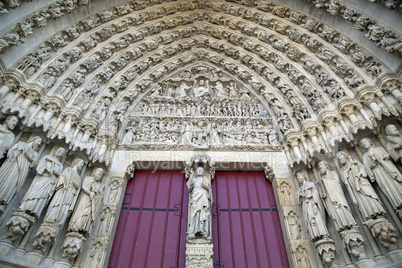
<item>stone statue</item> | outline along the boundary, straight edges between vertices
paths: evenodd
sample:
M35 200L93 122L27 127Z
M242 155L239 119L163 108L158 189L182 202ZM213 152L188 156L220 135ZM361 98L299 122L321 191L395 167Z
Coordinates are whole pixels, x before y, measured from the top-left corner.
M194 96L196 98L202 97L209 94L209 89L208 80L204 81L202 78L198 83L198 85L196 80L195 79L193 88Z
M209 144L212 145L218 145L222 144L220 136L221 130L219 129L218 128L215 122L214 122L208 126L209 140Z
M301 186L297 191L296 194L297 203L301 204L304 220L306 223L307 229L312 241L316 241L322 237L328 237L328 232L325 221L325 210L314 182L308 182L302 172L297 172L296 176Z
M10 149L14 142L15 136L13 132L12 131L16 126L18 123L18 119L16 116L12 115L8 116L3 124L4 125L0 125L0 159L4 157L4 155L8 149Z
M308 255L305 249L304 249L301 245L297 247L297 249L296 254L295 254L297 262L297 267L300 268L311 268L311 266Z
M37 159L36 152L42 143L42 139L38 136L34 136L27 141L29 142L17 142L9 151L7 155L7 159L0 168L0 213L3 213L5 208L16 194L21 188L25 182L27 175L29 171L29 167L33 167L36 163Z
M190 145L192 144L193 132L193 127L192 123L185 122L183 123L182 132L182 136L181 143L185 145Z
M51 201L44 219L35 236L33 246L38 249L45 251L48 244L55 241L68 216L70 215L75 205L81 184L81 178L79 172L83 167L85 161L80 158L78 158L73 161L72 166L65 169L60 176L56 186L56 191Z
M56 186L56 191L51 201L44 219L44 222L51 223L55 223L61 227L63 226L66 219L68 215L72 212L76 202L81 186L81 178L79 173L82 169L85 163L83 159L79 158L74 160L72 166L65 169L60 176Z
M216 97L220 99L225 99L227 98L227 94L225 90L221 81L217 81L215 86L216 92Z
M295 212L291 210L287 217L287 221L289 228L291 239L295 239L296 240L301 239L301 233L300 235L301 228L298 218Z
M234 99L238 98L237 88L235 82L230 82L229 86L227 88L229 92L229 98Z
M394 160L397 162L401 160L402 154L402 137L395 125L390 124L384 128L387 135L386 137L387 139L386 148L389 154L392 158Z
M184 82L182 82L178 88L176 93L179 98L184 98L188 96L188 92L191 87L189 86Z
M22 200L18 210L26 213L39 219L41 213L49 199L53 194L58 177L61 173L63 168L61 161L65 153L65 149L63 147L59 147L54 153L55 156L47 155L40 160L37 167L37 173L25 195Z
M210 179L206 176L202 167L198 167L194 175L193 169L187 184L188 190L189 190L190 198L189 225L187 235L187 240L201 239L209 241L212 241L211 232L211 201L212 195L211 184Z
M70 231L83 233L86 236L88 236L92 226L93 222L94 222L103 191L101 179L105 171L101 168L97 168L92 172L92 176L89 176L85 178L82 186L82 190L78 204L74 211L69 224L68 229Z
M397 212L400 218L402 215L402 175L392 162L389 160L389 156L387 152L381 147L375 147L372 141L367 138L363 138L360 142L360 146L368 150L363 156L363 163L367 171L369 176L372 180L377 182L381 189L387 197L393 207Z
M347 189L353 202L359 209L358 209L363 216L365 220L379 216L384 215L385 211L376 193L367 178L367 173L363 165L359 161L351 159L351 156L346 153L341 151L337 155L338 160L341 167L341 171L340 173L342 180L346 186L346 190Z
M122 143L123 144L130 144L134 141L136 140L135 137L136 129L136 125L135 121L131 121L127 127L126 128L126 132L123 138Z
M318 168L322 183L323 187L323 198L325 202L327 210L330 216L333 220L336 230L341 231L352 227L356 225L356 223L352 215L345 196L343 192L342 188L337 172L329 170L327 162L322 161L318 163Z

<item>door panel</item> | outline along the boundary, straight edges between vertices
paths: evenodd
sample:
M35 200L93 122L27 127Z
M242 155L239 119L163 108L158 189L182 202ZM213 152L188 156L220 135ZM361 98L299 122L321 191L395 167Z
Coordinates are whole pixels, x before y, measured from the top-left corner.
M213 192L216 208L216 214L213 219L214 266L227 268L232 267L289 267L278 214L273 192L272 185L265 178L263 172L216 172L216 176L213 182Z
M117 228L114 242L108 267L165 267L169 268L176 267L184 267L185 253L185 236L187 221L186 215L188 198L183 201L183 196L188 196L183 173L180 171L142 171L140 170L135 172L134 178L128 183Z

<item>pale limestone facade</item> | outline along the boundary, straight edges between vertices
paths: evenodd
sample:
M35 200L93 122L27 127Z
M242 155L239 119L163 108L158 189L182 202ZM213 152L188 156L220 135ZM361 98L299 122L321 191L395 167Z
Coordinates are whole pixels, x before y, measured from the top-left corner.
M402 181L400 157L402 143L400 117L401 110L402 2L395 0L367 1L236 0L164 1L88 0L39 1L5 0L0 2L0 107L1 111L0 148L7 159L0 168L0 202L2 213L0 217L0 267L107 267L126 185L136 169L183 170L191 181L199 166L203 166L206 180L213 180L215 170L242 170L265 171L266 177L273 185L290 267L400 267L402 263ZM204 267L212 267L213 246L207 236L196 242L187 236L186 267L193 267L197 261ZM61 178L72 183L68 191L81 193L68 201L72 207L62 209L63 215L47 215L49 201L60 188ZM16 171L13 160L24 164L24 171ZM51 185L45 189L32 184L32 180ZM14 114L18 120L17 126L7 118ZM319 224L317 231L311 234L310 224ZM57 218L57 224L45 222L44 218ZM18 177L18 183L6 179L10 175ZM42 171L39 163L52 163ZM315 207L306 205L306 201L315 203ZM85 163L79 168L77 158ZM316 222L317 213L324 216ZM68 197L56 195L61 201Z

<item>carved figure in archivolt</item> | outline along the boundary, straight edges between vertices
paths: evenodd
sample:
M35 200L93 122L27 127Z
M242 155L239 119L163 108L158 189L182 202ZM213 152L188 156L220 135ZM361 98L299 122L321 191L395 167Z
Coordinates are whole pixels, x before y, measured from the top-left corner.
M389 156L387 152L381 147L375 147L372 141L368 138L363 138L360 142L360 146L368 151L363 155L363 163L368 172L368 174L372 180L377 182L381 189L387 197L393 207L398 213L401 218L402 216L402 175L392 162L389 160Z
M18 210L26 213L37 218L39 217L41 213L49 199L52 195L54 191L58 176L60 175L63 169L63 164L62 166L61 161L65 153L65 149L63 147L59 147L54 153L54 156L50 155L47 155L40 160L37 167L37 173L28 190L22 200Z
M84 159L78 158L72 162L72 166L65 169L60 176L56 186L56 191L51 201L44 219L44 222L49 223L53 223L61 227L63 226L66 219L69 214L73 211L81 186L81 177L79 173L82 169L84 165Z
M339 152L337 155L338 160L341 167L341 177L346 187L353 202L359 209L365 220L379 216L384 215L385 211L378 197L371 184L367 178L367 173L362 163L357 160L352 159L350 155L344 152Z
M198 167L194 174L193 170L187 183L188 188L190 196L189 226L187 234L187 239L192 240L198 238L205 239L208 241L212 241L211 232L211 204L212 194L210 178L206 176L203 167Z
M80 196L77 207L75 209L70 221L68 228L69 231L77 232L81 232L88 235L94 221L100 203L103 190L101 181L104 171L102 168L98 168L93 171L92 176L89 176L84 179Z
M394 160L398 162L401 159L402 155L402 137L395 125L390 124L385 127L386 137L387 139L386 148L389 154Z
M14 142L15 136L13 132L12 131L16 126L18 123L18 119L16 116L12 115L8 117L7 117L5 121L1 126L0 124L0 159L4 157L4 155L8 149L10 149Z
M304 220L306 223L307 229L312 241L316 241L322 237L328 237L328 232L325 221L325 210L323 205L318 191L314 182L308 182L305 176L302 172L298 172L296 176L300 185L300 187L297 191L296 195L297 203L301 204Z
M322 196L325 201L326 207L328 212L334 223L336 230L341 231L357 225L352 215L345 196L343 192L342 188L337 172L329 170L327 162L322 161L318 163L318 168L322 183L323 187L323 194Z
M97 234L99 236L107 235L109 233L110 225L111 225L112 211L110 208L111 207L106 207L103 211L100 217L100 222Z
M34 136L27 141L29 142L17 142L9 151L7 155L7 159L0 168L0 213L2 213L7 205L9 204L12 199L21 188L25 181L29 171L29 167L33 167L36 164L37 158L36 152L39 148L42 143L42 138L38 136Z

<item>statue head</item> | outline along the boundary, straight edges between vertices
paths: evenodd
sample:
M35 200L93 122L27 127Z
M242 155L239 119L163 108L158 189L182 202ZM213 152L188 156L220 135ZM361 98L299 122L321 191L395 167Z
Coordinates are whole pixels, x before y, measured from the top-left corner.
M104 173L104 172L103 168L96 168L92 173L92 175L95 179L96 181L100 181L100 180L102 177Z
M55 152L55 154L54 152L55 157L59 158L63 157L65 153L65 149L63 147L59 147Z
M362 139L361 139L359 143L361 147L366 148L364 149L368 149L372 147L373 145L372 141L368 138L364 138Z
M31 138L28 141L28 143L30 143L33 149L36 150L42 145L42 138L39 136L35 136Z
M319 173L322 175L325 174L328 169L328 164L324 161L320 161L317 166L318 166Z
M385 129L386 134L389 135L399 135L399 132L395 125L391 124L389 125L387 125Z
M345 165L348 161L349 156L348 155L346 152L342 151L341 151L337 153L337 158L338 160L340 165Z
M199 85L202 85L200 86L204 85L204 80L201 79L199 82Z
M196 171L196 175L199 176L204 176L204 171L203 167L197 167Z
M72 165L73 167L76 166L78 170L82 170L83 167L85 163L83 159L79 158L75 158L77 159L74 159Z
M299 171L296 173L296 176L300 185L302 185L306 179L306 178L303 172Z
M18 118L16 116L12 115L10 116L8 116L5 121L5 124L9 130L13 130L16 126L18 123Z

